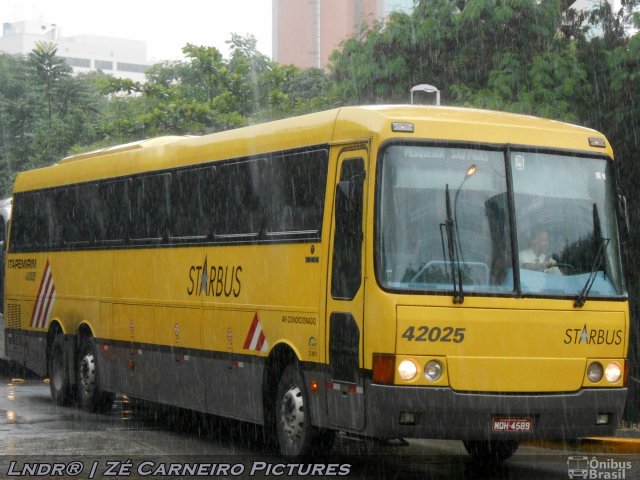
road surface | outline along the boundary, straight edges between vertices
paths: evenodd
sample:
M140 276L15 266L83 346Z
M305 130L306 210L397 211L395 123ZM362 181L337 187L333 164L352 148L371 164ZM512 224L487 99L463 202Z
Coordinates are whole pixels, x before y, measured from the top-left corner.
M524 444L512 458L499 467L487 468L474 464L466 454L461 442L414 440L407 446L382 446L378 443L339 437L330 456L301 462L294 462L278 456L263 445L260 428L238 422L175 410L146 405L135 406L125 395L118 395L110 414L93 414L71 407L58 407L51 401L48 384L34 377L14 382L9 374L0 374L0 478L31 474L29 478L201 478L296 478L401 479L497 479L640 478L640 455L624 455L580 450L570 447L543 448Z

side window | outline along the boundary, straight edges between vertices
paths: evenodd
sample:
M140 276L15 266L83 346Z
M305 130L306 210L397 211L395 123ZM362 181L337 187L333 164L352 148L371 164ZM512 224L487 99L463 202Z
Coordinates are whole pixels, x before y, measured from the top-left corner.
M34 199L34 194L14 194L12 209L12 218L10 226L11 231L10 236L10 241L9 252L13 253L24 250L28 250L34 246L35 242L33 227Z
M268 189L263 189L271 193L265 203L268 207L265 229L267 236L291 238L321 238L321 233L328 162L328 150L319 150L275 157L271 161Z
M295 150L198 165L172 170L91 182L17 194L14 201L14 225L11 238L11 251L37 251L41 249L62 249L109 248L131 242L137 245L173 243L224 243L314 241L321 239L328 165L328 149Z
M342 164L339 183L336 188L335 229L333 261L332 286L332 297L336 299L352 299L358 291L361 282L362 244L363 192L365 173L364 162L362 158L346 159Z
M214 238L220 241L225 241L237 239L241 241L253 238L257 238L261 230L264 214L258 193L254 187L252 171L252 162L246 161L238 163L225 164L218 169L219 173L215 179L215 190L218 196L218 200L214 206Z
M205 239L211 232L211 215L208 210L215 204L214 192L212 184L216 169L215 165L209 167L179 171L172 174L170 192L171 215L168 229L170 240Z
M63 243L62 233L69 207L67 201L70 190L66 187L63 188L44 192L41 196L42 200L42 210L36 206L36 216L40 225L44 226L44 232L40 230L40 247L45 247L45 249L53 249L61 247Z
M120 244L124 243L126 236L126 209L125 188L126 180L118 180L99 184L97 191L97 196L100 200L102 205L102 214L97 221L98 229L96 240L110 244Z
M129 234L129 240L136 242L161 242L166 235L167 219L169 211L168 196L169 174L164 174L132 178L128 184L128 197L130 213Z
M68 188L66 194L66 205L60 217L64 219L63 235L64 243L73 246L88 245L93 243L97 240L104 238L105 227L102 220L104 215L103 203L97 194L98 190L97 184L86 184L73 188Z

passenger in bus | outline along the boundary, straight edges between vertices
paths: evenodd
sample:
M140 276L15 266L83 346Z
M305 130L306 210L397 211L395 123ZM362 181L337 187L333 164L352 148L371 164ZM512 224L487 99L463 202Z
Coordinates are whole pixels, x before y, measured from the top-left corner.
M524 250L519 253L519 260L521 268L531 270L542 271L546 273L557 274L561 274L556 261L547 253L549 248L550 241L548 232L545 230L539 230L530 238L530 245L528 249Z

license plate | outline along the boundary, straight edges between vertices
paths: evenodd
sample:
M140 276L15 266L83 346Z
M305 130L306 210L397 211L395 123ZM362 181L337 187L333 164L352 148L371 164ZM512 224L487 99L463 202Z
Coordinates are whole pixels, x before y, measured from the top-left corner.
M520 417L516 418L510 417L494 417L492 421L492 431L497 432L529 432L533 431L533 419L530 417Z

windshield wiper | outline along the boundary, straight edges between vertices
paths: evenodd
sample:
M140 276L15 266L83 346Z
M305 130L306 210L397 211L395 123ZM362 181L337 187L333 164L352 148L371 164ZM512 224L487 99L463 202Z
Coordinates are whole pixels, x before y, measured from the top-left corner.
M449 261L451 265L451 278L453 289L453 304L462 304L464 301L464 295L462 283L462 276L457 251L457 245L455 236L457 230L452 212L451 204L451 200L448 183L445 187L446 217L445 226L447 236L447 242Z
M597 276L597 271L607 247L610 240L609 238L600 238L599 248L597 253L588 278L585 284L574 302L574 308L580 308L584 306L587 297Z

